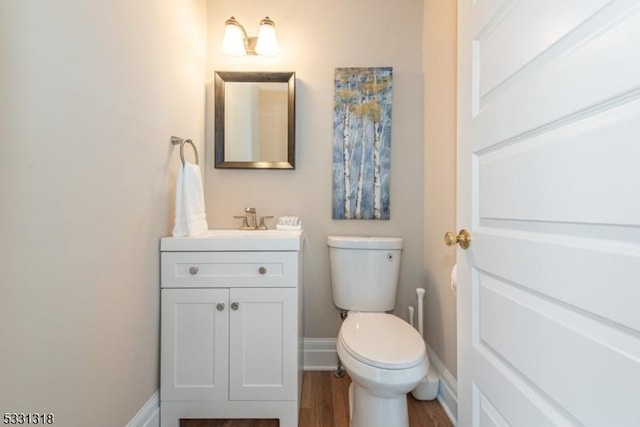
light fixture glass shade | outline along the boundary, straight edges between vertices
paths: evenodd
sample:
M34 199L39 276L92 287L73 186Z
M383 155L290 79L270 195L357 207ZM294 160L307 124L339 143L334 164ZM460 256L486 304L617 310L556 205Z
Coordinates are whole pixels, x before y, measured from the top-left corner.
M244 36L244 31L241 25L236 21L234 17L232 17L225 22L225 30L222 47L223 51L229 55L234 56L241 56L246 55Z
M269 56L277 55L279 51L278 46L275 29L275 23L268 17L266 17L261 21L258 33L258 38L255 50L258 55Z

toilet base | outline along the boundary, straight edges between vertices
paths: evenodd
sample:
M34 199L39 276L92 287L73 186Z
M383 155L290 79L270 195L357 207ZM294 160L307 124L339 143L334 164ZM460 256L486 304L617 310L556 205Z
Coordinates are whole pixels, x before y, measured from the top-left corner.
M350 427L409 427L408 415L407 398L406 394L397 395L393 397L381 397L368 393L366 389L353 382L352 382L349 388Z

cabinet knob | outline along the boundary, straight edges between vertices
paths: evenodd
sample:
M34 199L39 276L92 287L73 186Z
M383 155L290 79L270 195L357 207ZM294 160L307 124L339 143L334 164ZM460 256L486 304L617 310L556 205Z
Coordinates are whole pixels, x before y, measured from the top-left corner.
M267 271L267 269L263 266L261 266L258 271L260 275L264 275Z
M192 266L189 268L189 272L192 276L193 275L197 274L199 270L198 267L194 266Z
M232 302L231 305L231 309L233 310L237 310L239 307L239 303L237 302Z
M219 311L223 311L225 306L225 304L223 303L219 303L216 305L216 309Z

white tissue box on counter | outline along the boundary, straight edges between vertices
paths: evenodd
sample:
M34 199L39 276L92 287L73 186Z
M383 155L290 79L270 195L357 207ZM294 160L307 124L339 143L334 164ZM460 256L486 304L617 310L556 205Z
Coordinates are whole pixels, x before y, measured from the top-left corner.
M302 225L300 219L296 216L280 216L276 228L278 230L302 230Z

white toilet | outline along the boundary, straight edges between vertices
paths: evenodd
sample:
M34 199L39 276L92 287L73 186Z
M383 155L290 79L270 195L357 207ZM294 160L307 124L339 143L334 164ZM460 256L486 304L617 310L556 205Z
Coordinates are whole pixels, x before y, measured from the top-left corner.
M418 332L406 322L393 315L384 312L394 309L398 280L399 268L403 242L401 238L382 237L329 236L327 242L329 247L333 296L334 304L339 308L349 312L340 329L337 344L337 350L340 361L352 380L349 392L350 399L351 427L409 427L406 396L426 375L429 364L424 341Z

